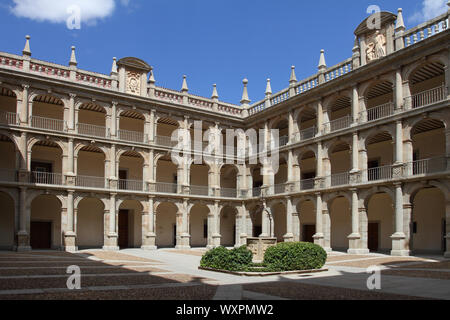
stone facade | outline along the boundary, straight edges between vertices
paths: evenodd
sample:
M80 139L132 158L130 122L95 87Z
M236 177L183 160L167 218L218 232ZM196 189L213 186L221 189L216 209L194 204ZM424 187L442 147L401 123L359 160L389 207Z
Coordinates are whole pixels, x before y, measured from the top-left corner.
M450 238L449 158L450 148L448 97L450 79L448 13L415 28L406 31L400 9L398 15L382 12L380 30L368 30L364 21L357 29L352 57L333 67L327 67L323 50L320 55L318 73L302 81L297 81L294 66L291 70L288 88L273 95L269 79L264 100L251 104L245 79L241 106L220 102L215 84L211 99L190 95L185 76L180 91L157 87L153 68L138 58L114 59L110 77L78 69L73 47L69 68L32 59L29 36L22 56L0 52L0 146L3 156L0 160L0 203L5 210L1 215L0 248L30 250L33 244L72 251L82 248L101 247L111 251L128 246L150 250L168 246L185 249L195 246L212 248L220 245L237 246L245 244L248 237L268 237L283 241L313 241L328 250L345 250L356 255L371 250L388 250L394 255L408 255L412 252L442 252L449 256ZM177 130L193 133L197 120L202 122L200 130L213 146L220 147L227 128L237 130L238 147L229 164L216 157L209 157L198 163L193 158L202 155L202 146L193 150L190 156L170 157L175 143L170 136ZM254 164L250 155L239 153L252 147L246 143L248 129L256 129L266 134L259 136L258 146L274 145L271 130L278 129L279 170L274 170L270 161ZM33 229L42 231L40 223L50 228L49 239L33 237Z

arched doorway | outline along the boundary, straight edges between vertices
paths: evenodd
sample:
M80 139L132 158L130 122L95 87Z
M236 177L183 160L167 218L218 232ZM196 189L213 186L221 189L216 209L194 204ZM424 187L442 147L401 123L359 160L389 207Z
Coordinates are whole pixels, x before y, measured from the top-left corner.
M368 223L368 249L372 252L390 252L392 248L392 241L391 237L394 233L394 208L392 199L386 192L373 194L370 198L367 205Z
M121 249L132 248L140 248L142 245L142 206L140 202L136 200L127 200L122 202L119 208L118 231L118 244Z
M94 198L83 198L79 203L76 212L76 221L77 245L79 249L88 249L101 248L104 244L104 204L101 200Z
M53 195L39 195L32 201L31 206L30 237L30 243L33 250L52 249L60 249L62 245L61 218L61 210L62 206L61 203L57 197Z

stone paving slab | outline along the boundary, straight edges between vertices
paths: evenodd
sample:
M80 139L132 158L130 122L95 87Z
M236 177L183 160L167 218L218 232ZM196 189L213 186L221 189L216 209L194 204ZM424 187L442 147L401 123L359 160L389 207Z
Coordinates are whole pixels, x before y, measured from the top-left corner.
M420 298L403 295L399 295L350 289L324 286L311 285L309 284L289 282L284 281L282 282L278 282L254 284L243 285L245 290L254 292L267 294L295 300L415 300Z
M141 257L138 257L117 252L95 251L82 251L78 253L78 255L84 257L93 257L97 258L101 260L112 260L131 261L152 262L159 262L157 261Z
M210 285L205 285L198 283L190 283L174 286L167 286L156 288L142 288L138 289L128 288L120 290L113 290L111 287L109 290L98 288L101 290L89 290L74 292L47 293L38 291L32 292L29 294L11 294L7 296L0 295L0 300L4 299L11 300L187 300L210 300L214 297L217 287Z
M371 258L354 261L342 262L333 263L332 265L335 266L353 267L360 268L367 268L372 266L395 265L400 265L415 262L428 261L422 258L408 257L387 257L385 258Z
M121 273L131 273L154 272L166 272L168 271L159 268L151 267L145 265L141 268L131 267L108 267L100 268L84 267L80 268L82 275L96 274ZM29 268L31 269L18 269L0 270L0 277L10 276L18 276L53 275L67 275L66 268L53 268L35 269Z
M450 272L442 272L429 270L425 271L421 270L404 270L406 269L398 270L393 269L395 270L390 269L392 270L384 270L382 271L382 275L386 275L399 276L415 278L424 278L435 279L450 280ZM450 293L450 289L449 287L449 291Z

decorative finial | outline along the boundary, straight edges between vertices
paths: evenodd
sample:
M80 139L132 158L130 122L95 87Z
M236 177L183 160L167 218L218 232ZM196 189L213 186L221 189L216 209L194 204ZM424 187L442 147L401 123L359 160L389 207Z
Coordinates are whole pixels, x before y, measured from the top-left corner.
M32 38L28 35L26 35L26 43L23 51L23 55L26 56L31 56L30 43L30 38Z
M75 46L72 46L71 49L71 57L70 59L69 66L75 66L76 68L77 64L77 63L75 51Z
M402 8L399 8L398 11L396 27L396 31L401 31L406 29L405 26L402 11L403 11Z
M297 81L295 70L295 66L292 66L291 68L291 72L290 79L289 81L290 85L294 85L298 82Z
M265 94L266 96L270 96L272 93L271 82L270 78L266 80L268 81L267 82Z
M152 68L151 70L150 73L149 83L154 84L156 81L154 76L154 72Z
M113 57L113 63L111 72L112 74L116 74L118 73L117 64L117 58L115 57Z
M186 78L187 79L186 75L184 75L183 78L183 82L181 92L188 92L188 87L187 82Z
M214 99L218 99L219 98L217 90L217 85L215 84L213 84L213 90L212 97L210 98Z
M244 86L242 98L241 103L243 105L247 105L252 101L249 99L247 86L248 85L248 81L249 80L245 79L242 81Z
M320 54L319 67L318 65L319 69L324 69L322 68L326 69L327 65L326 67L325 54L325 50L322 49Z

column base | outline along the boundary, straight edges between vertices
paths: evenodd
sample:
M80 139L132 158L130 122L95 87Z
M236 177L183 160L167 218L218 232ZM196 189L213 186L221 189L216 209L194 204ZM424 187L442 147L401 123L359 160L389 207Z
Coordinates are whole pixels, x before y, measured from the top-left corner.
M183 233L185 234L181 234L178 238L177 236L177 243L175 247L175 249L182 250L189 250L191 249L190 242L190 235L186 233Z
M107 251L118 251L121 249L117 246L104 246L103 245L102 250Z
M18 246L16 250L18 252L28 252L32 251L32 250L31 246Z
M73 253L78 251L78 247L76 246L65 246L67 247L62 247L62 251L69 252L69 253Z
M347 252L348 254L357 255L365 255L370 253L370 250L366 249L348 249Z
M331 247L324 247L322 248L326 251L324 252L331 253L333 251Z
M174 247L176 248L174 249L181 250L189 250L192 248L188 245L178 245Z
M448 252L445 252L444 257L446 258L450 258L450 251L446 251Z
M141 246L141 249L147 251L153 251L157 250L157 246L153 246L149 245L147 247L147 245L145 246Z
M391 250L391 256L406 257L410 256L410 253L412 253L408 250Z
M284 242L294 242L294 236L291 232L290 234L287 234L283 236Z

